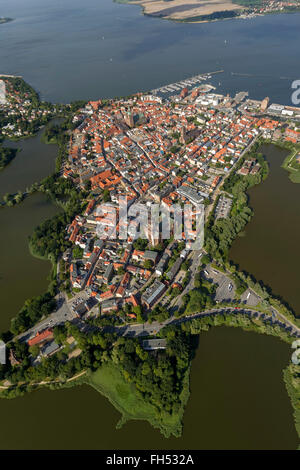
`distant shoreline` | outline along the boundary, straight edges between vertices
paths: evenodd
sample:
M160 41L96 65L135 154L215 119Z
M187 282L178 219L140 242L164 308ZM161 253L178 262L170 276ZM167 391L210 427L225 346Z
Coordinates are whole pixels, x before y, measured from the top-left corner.
M280 9L267 10L263 11L253 7L249 2L248 6L241 0L220 1L219 9L215 10L206 9L204 8L201 12L201 3L197 12L195 10L193 15L189 16L184 15L189 9L187 5L187 10L181 9L181 16L176 15L177 11L172 12L165 8L165 4L171 5L174 1L174 8L182 8L182 2L179 0L161 0L162 5L163 9L155 11L148 6L147 0L112 0L116 3L123 4L135 5L140 7L144 16L180 23L206 23L215 22L223 20L240 19L249 19L259 16L263 16L271 14L288 13L295 13L300 12L300 3L295 6L286 6ZM157 4L160 0L156 0Z

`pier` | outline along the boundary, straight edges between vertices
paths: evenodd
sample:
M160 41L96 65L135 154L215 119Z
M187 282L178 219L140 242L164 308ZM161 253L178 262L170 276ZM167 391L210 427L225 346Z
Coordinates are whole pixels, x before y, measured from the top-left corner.
M151 91L152 94L163 93L168 93L172 92L179 91L184 88L193 86L194 85L201 82L211 78L211 76L217 74L222 73L225 71L223 70L220 70L216 71L202 74L196 75L192 77L184 79L180 81L160 87Z

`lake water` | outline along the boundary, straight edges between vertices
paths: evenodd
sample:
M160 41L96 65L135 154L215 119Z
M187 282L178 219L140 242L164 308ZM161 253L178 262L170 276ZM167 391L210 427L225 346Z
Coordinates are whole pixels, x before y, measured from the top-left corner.
M11 208L0 208L0 293L1 297L0 316L0 330L8 329L10 320L17 312L28 298L41 294L47 289L49 272L51 263L34 258L30 254L28 244L28 238L38 224L56 214L59 210L41 194L36 194L26 199L22 204ZM20 149L13 161L0 172L0 199L7 193L16 193L19 189L23 191L33 183L39 181L54 171L57 152L57 146L42 144L41 139L44 130L40 130L35 137L14 142L5 141L6 146Z
M1 0L0 15L15 18L15 21L0 26L0 73L20 74L48 100L66 102L77 99L92 99L125 95L138 91L147 90L200 73L224 69L226 73L216 76L215 83L221 83L219 91L233 93L242 90L248 90L251 96L258 99L268 96L274 101L290 104L291 80L300 78L299 62L300 14L289 14L269 15L246 20L229 20L205 24L181 24L143 16L140 7L133 5L118 4L110 0L64 0ZM246 75L236 76L232 72Z
M246 236L237 238L233 244L230 254L231 258L244 269L253 274L258 280L262 280L271 287L274 293L280 296L289 303L299 317L300 315L300 301L299 288L300 276L299 272L300 260L299 242L300 224L300 185L292 183L288 177L288 172L281 167L288 152L272 145L264 145L261 150L265 156L270 166L270 173L265 182L249 191L250 205L254 210L254 216L245 229Z

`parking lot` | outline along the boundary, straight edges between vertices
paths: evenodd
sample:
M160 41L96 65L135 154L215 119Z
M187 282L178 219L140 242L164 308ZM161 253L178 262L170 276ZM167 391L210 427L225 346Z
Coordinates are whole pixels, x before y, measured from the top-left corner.
M216 208L215 213L216 220L220 219L221 218L226 218L229 214L231 209L232 203L232 199L224 196L221 196L219 200Z
M218 302L226 301L230 301L234 300L235 296L235 286L233 281L226 275L216 270L210 266L207 266L203 272L203 276L207 279L212 281L214 284L218 284L215 300ZM241 296L241 302L249 306L255 307L260 303L261 299L252 289L248 288Z
M252 290L251 289L247 289L241 296L241 302L249 306L256 306L261 300L259 296Z
M219 280L219 284L217 289L215 299L217 302L232 301L235 299L235 287L233 281L228 277L224 275L222 275Z
M218 285L215 298L216 302L232 301L235 297L235 286L232 280L226 275L221 272L216 270L210 266L207 266L204 271L202 271L203 275L205 279L209 280Z

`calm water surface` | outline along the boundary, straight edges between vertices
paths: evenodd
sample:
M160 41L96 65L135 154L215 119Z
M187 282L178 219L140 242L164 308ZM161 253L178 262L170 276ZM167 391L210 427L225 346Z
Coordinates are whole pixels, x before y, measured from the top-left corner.
M139 7L115 4L110 0L88 0L83 4L78 0L26 0L1 0L0 15L16 18L14 22L0 26L0 73L20 74L48 100L66 102L76 99L121 95L152 88L202 72L224 69L225 73L214 80L222 93L249 90L252 97L260 99L267 95L277 102L290 103L290 81L299 77L300 14L269 16L252 20L227 21L203 25L178 24L141 16ZM0 434L0 448L204 448L297 448L297 438L293 423L292 410L282 379L282 370L290 358L289 348L276 339L232 329L219 328L201 335L197 355L193 363L191 381L191 395L184 418L183 438L166 440L145 422L128 422L121 431L114 429L120 415L103 396L88 387L57 391L38 391L17 400L0 400L1 429ZM279 162L283 157L272 150L270 179L251 192L251 204L255 210L255 217L247 228L247 237L237 240L232 252L232 257L244 267L269 284L296 308L299 303L296 287L299 277L296 267L296 241L299 230L299 187L290 183ZM0 211L0 292L1 298L0 327L3 331L27 298L41 293L46 289L50 264L30 256L26 239L39 222L54 215L56 209L39 194L29 197L22 205ZM14 161L0 176L0 194L21 189L53 171L56 147L42 145L38 137L15 145L23 148ZM41 429L41 415L47 424ZM231 75L233 71L245 75Z
M3 145L7 147L15 148L19 149L15 157L10 164L3 169L0 173L0 198L7 193L16 193L19 189L23 191L33 183L39 181L53 172L55 168L55 160L57 156L57 145L47 145L41 142L41 138L45 129L41 129L35 137L14 142L6 140ZM52 120L53 123L59 122L59 120Z

